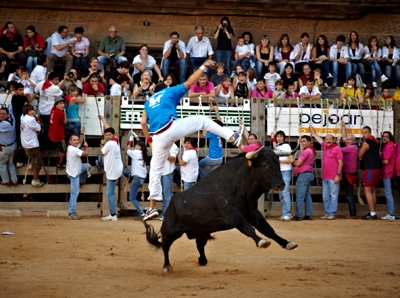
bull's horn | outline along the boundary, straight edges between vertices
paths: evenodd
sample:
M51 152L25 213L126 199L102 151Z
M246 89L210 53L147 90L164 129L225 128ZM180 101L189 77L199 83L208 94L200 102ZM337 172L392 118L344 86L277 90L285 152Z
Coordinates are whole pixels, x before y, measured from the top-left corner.
M275 154L279 157L283 156L287 156L294 155L297 151L300 145L299 143L296 148L290 152L280 151L278 151L274 150Z
M256 158L258 154L264 147L263 145L262 147L261 147L255 151L246 153L246 158L249 159Z

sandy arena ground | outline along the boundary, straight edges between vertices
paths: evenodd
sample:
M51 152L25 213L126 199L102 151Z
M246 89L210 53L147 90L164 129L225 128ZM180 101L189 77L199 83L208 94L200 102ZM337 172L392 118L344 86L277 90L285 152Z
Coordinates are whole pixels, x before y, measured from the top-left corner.
M288 251L281 249L274 241L268 249L257 249L254 242L236 230L215 233L216 239L205 246L209 264L203 268L197 265L198 254L194 242L184 236L176 241L171 248L170 258L174 271L170 273L162 273L163 257L162 250L155 251L145 240L143 223L131 217L124 217L116 222L103 222L97 217L86 217L79 221L70 221L65 218L22 217L18 218L0 218L0 231L14 231L14 236L0 235L0 297L189 297L193 296L206 297L400 297L400 219L392 222L336 219L331 221L317 219L299 222L281 222L276 219L268 220L280 236L300 244L296 250ZM160 221L150 221L158 230L161 225Z

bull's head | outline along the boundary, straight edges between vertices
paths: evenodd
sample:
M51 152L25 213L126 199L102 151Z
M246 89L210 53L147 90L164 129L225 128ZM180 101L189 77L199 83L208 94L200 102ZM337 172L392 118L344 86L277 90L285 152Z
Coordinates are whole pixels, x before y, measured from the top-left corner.
M274 153L279 157L283 156L287 156L294 155L297 151L300 145L299 143L296 148L293 150L289 152L279 151L274 150ZM263 145L262 147L253 152L249 152L246 154L246 158L249 159L249 160L257 157L259 152L265 147Z

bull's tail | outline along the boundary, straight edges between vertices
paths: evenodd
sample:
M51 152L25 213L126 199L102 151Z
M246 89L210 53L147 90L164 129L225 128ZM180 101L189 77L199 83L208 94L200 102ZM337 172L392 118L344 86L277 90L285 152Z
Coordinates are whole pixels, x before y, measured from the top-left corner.
M162 242L161 242L158 240L162 237L160 233L161 232L157 233L154 231L154 227L152 225L148 225L145 220L144 223L146 230L146 238L149 243L154 246L158 249L162 247Z

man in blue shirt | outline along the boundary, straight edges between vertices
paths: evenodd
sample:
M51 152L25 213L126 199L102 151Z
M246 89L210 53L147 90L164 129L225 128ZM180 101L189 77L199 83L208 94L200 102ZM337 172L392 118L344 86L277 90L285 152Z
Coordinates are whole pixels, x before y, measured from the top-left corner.
M12 113L12 109L9 110L3 106L0 110L0 173L2 181L1 184L9 186L14 184L14 186L18 185L18 180L16 172L16 168L14 162L13 163L14 154L17 148L16 137L16 122L13 114ZM12 184L10 180L10 175L11 175Z
M176 108L181 99L188 90L202 75L210 67L214 66L214 62L210 60L206 60L203 65L192 74L185 83L169 88L164 89L156 93L146 101L142 115L141 121L142 131L147 138L147 142L152 144L152 157L150 165L149 183L150 197L150 207L146 213L144 220L151 219L159 215L155 206L157 201L162 201L162 189L160 179L164 165L167 160L170 148L174 142L199 130L204 130L209 131L231 142L236 146L240 145L243 129L238 132L234 132L227 128L222 127L209 118L200 115L192 116L182 119L178 119Z

